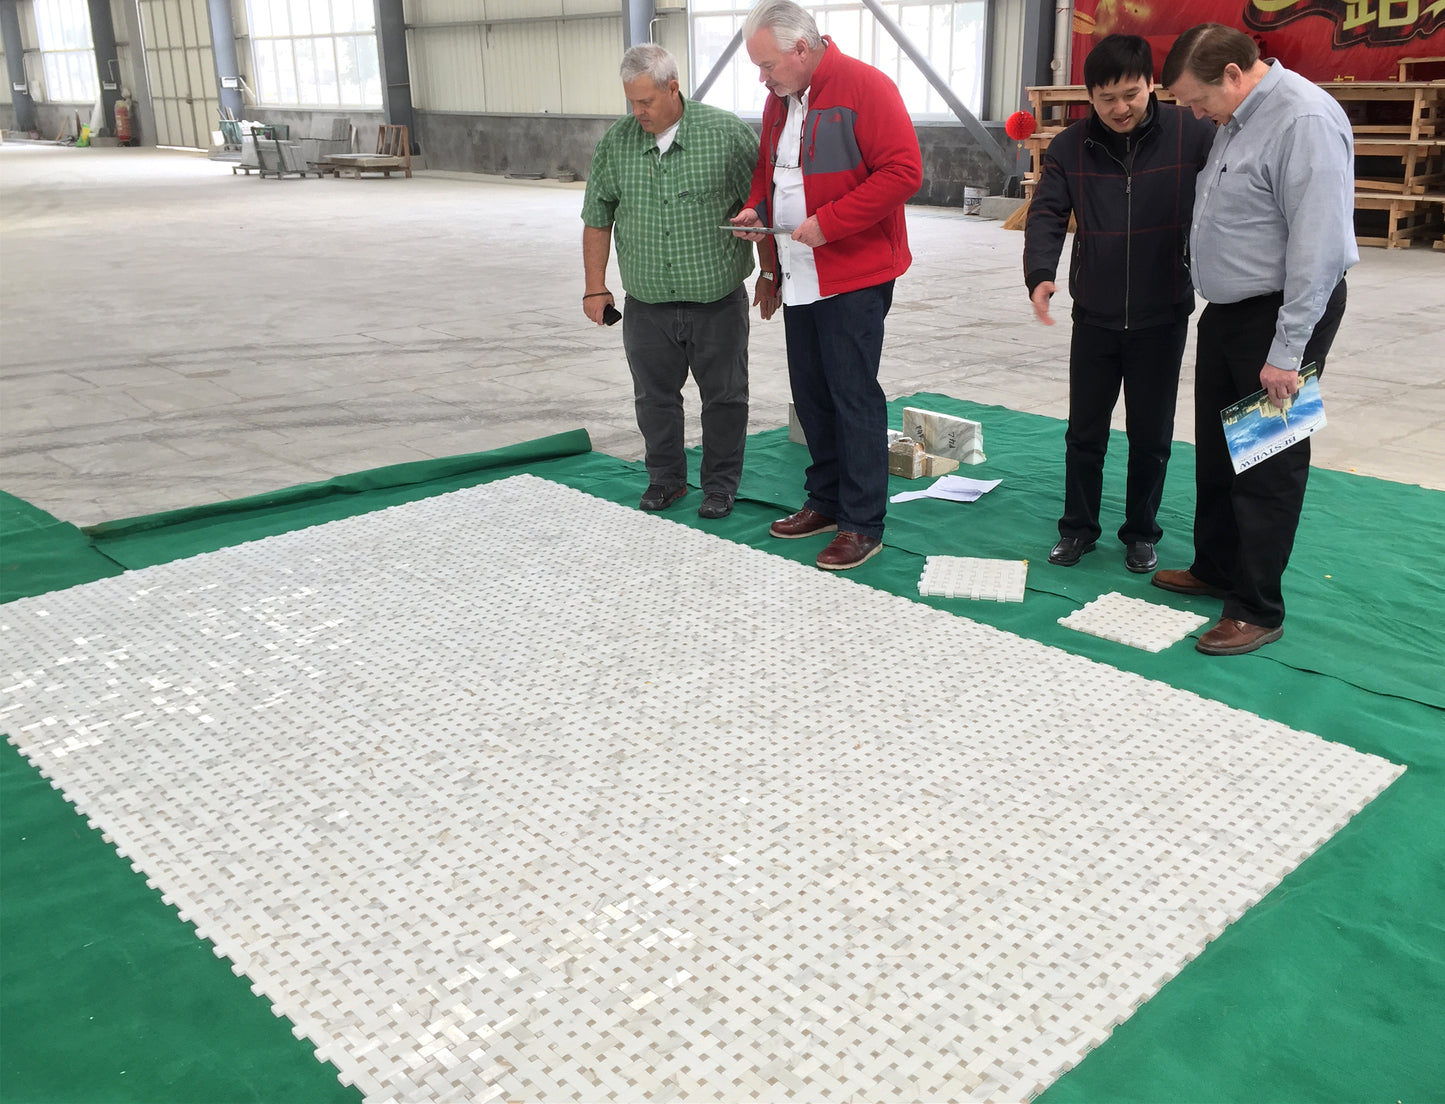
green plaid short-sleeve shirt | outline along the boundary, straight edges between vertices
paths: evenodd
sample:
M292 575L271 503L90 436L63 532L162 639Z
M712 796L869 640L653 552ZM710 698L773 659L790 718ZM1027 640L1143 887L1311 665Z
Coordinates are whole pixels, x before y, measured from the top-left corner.
M748 194L759 151L759 139L751 127L736 116L719 108L684 99L684 111L671 149L659 157L655 135L645 132L631 115L611 126L594 152L582 209L582 219L589 228L612 228L623 287L628 294L644 302L715 302L732 292L753 271L753 246L720 229L742 206Z

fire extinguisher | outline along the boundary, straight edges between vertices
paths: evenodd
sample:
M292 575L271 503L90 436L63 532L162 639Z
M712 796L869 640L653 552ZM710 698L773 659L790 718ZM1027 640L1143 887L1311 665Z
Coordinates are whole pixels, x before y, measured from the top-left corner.
M132 139L129 101L125 99L121 99L116 102L114 109L116 137L120 145L128 145Z

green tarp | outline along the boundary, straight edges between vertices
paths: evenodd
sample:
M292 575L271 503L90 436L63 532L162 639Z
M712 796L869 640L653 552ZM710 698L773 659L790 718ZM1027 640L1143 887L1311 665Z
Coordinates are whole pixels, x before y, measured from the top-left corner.
M1445 906L1445 586L1436 562L1445 543L1445 494L1336 472L1314 471L1286 590L1289 612L1284 640L1250 656L1214 660L1194 653L1190 640L1154 655L1064 629L1056 620L1111 590L1217 616L1218 602L1165 594L1122 568L1122 547L1109 538L1072 570L1047 565L1062 487L1062 422L923 394L892 404L922 406L981 420L989 462L960 473L1004 482L974 505L919 500L890 508L886 551L847 578L914 598L925 554L1030 559L1028 593L1023 604L925 599L933 605L1219 700L1407 765L1404 775L1043 1096L1045 1101L1445 1101ZM6 1101L297 1101L356 1099L209 949L11 747L0 754L0 1098ZM77 530L12 497L0 501L0 581L9 600L527 471L621 503L634 504L646 480L640 465L593 454L579 431L493 453L382 469L230 503ZM806 451L777 429L750 437L741 499L731 518L699 522L696 491L665 516L789 558L810 561L822 541L772 541L767 521L799 506ZM1176 444L1162 517L1161 565L1188 565L1193 450ZM1121 518L1125 440L1115 434L1105 488L1105 525ZM937 674L967 676L968 656L938 658ZM894 479L894 492L921 485Z

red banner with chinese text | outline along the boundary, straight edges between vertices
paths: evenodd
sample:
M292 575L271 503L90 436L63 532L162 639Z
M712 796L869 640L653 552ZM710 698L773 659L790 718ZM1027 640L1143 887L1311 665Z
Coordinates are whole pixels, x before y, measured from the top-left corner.
M1141 35L1151 42L1157 77L1168 51L1179 34L1198 23L1215 22L1246 31L1260 42L1263 56L1277 58L1291 69L1316 82L1339 80L1379 81L1396 79L1400 58L1445 57L1445 0L1191 0L1186 4L1171 0L1075 0L1070 82L1082 83L1083 61L1098 39L1113 32ZM1425 70L1422 80L1440 75L1435 70Z

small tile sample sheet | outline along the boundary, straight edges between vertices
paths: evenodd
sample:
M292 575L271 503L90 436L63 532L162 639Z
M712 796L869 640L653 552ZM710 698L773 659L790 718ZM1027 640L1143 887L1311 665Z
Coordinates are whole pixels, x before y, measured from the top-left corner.
M1024 601L1028 561L946 556L928 556L918 584L919 595L923 596L1016 602Z
M1188 634L1208 622L1208 617L1110 591L1095 599L1068 616L1057 619L1060 625L1092 635L1151 652L1157 653L1186 638Z
M1081 1058L1395 778L1404 768L1197 696L532 476L520 476L0 606L0 728L282 1015L372 1101L1021 1100L1039 1091ZM956 677L923 676L898 641L915 635L958 658Z

